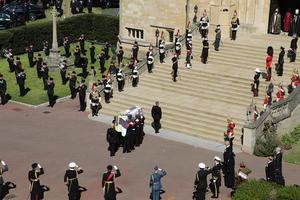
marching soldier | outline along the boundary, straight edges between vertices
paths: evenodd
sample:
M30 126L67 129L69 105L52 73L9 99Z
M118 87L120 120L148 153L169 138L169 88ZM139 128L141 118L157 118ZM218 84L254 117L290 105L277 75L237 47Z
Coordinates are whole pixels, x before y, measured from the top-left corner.
M121 64L122 64L124 55L124 51L122 46L121 47L120 45L119 50L117 55L118 63L119 68Z
M194 187L196 191L196 200L205 200L205 196L207 188L207 176L211 173L211 169L205 167L207 166L203 163L199 163L198 168L199 166L199 170L196 174L196 178L194 183Z
M42 198L43 189L42 188L40 184L39 177L44 174L44 170L42 166L41 165L37 163L33 163L32 166L32 170L30 170L28 174L28 178L30 183L30 186L31 200L41 200Z
M208 63L207 62L209 50L209 47L208 38L204 38L203 41L203 45L201 57L201 62L204 64Z
M209 18L208 18L206 10L204 10L203 15L200 19L200 30L201 36L202 38L206 38L208 33L209 23Z
M239 18L237 16L237 11L235 10L233 14L233 16L231 22L231 40L236 40L236 38L237 30L238 30L240 25Z
M181 54L181 45L182 47L180 40L178 39L175 44L175 52L178 58L179 58L179 57Z
M107 129L107 133L106 137L108 144L109 142L109 146L108 148L110 152L110 156L112 157L115 156L115 152L116 152L118 147L117 144L117 134L115 130L115 127L114 122L115 122L113 119L111 127Z
M46 42L45 40L44 44L44 48L43 49L46 56L49 56L50 52L50 48L47 40Z
M226 148L223 154L223 161L224 159L223 166L223 170L225 186L228 188L233 188L235 184L235 168L234 170L235 164L235 155L233 151L232 150L232 146L231 146L229 141L225 141L225 144Z
M3 177L3 173L8 171L8 165L2 160L0 160L0 162L2 166L0 166L0 197L1 197L3 189L4 183L5 183Z
M23 69L17 74L17 83L19 86L20 96L22 96L20 97L25 96L26 93L25 86L26 75Z
M215 32L216 33L215 37L214 48L215 46L215 51L219 51L220 44L221 40L221 32L220 25L217 25Z
M67 83L66 72L67 74L67 63L66 65L67 61L65 60L64 60L62 64L61 62L59 66L60 70L60 73L63 86L64 85Z
M23 70L22 62L21 62L19 57L16 57L16 61L15 70L16 75Z
M33 45L30 45L27 49L28 58L29 62L29 66L32 67L34 66L34 60L33 62L34 54Z
M6 102L6 96L7 84L5 79L3 79L3 76L0 72L0 93L1 103L3 106ZM1 179L1 175L0 173L0 177Z
M82 34L81 35L79 38L80 49L82 54L85 55L85 50L86 52L85 47L85 36L86 35Z
M42 73L41 70L42 72L42 67L44 62L42 57L40 53L39 52L38 56L36 68L37 72L37 76L38 78L42 78Z
M149 53L147 57L147 61L148 73L152 73L153 66L154 60L153 54L152 51L149 51Z
M44 90L47 90L47 83L49 76L49 70L47 64L44 62L42 65L41 73L43 81L44 86Z
M77 45L74 51L74 58L75 56L74 62L74 66L78 68L82 66L80 66L81 56L81 50L78 45Z
M155 166L154 169L155 170L153 174L151 175L150 180L149 187L150 185L151 190L151 194L152 200L159 200L160 198L160 192L162 187L161 180L167 173L163 170L161 169L157 166Z
M137 87L139 80L139 73L137 69L137 67L136 65L132 72L132 87Z
M159 51L160 59L160 63L164 63L165 53L165 45L163 40L160 40L159 43Z
M81 64L82 72L82 76L85 78L88 74L87 70L88 64L88 60L86 56L84 55L81 59Z
M93 65L96 61L95 56L95 44L92 42L90 49L90 56L91 62Z
M65 52L65 56L68 58L70 55L70 43L68 37L64 37L64 41L63 44Z
M173 81L176 82L177 80L176 79L178 75L177 72L178 74L178 59L175 53L172 59L172 69Z
M101 106L100 107L101 97L99 92L98 92L96 87L93 87L89 97L91 103L92 117L94 116L98 116L98 112Z
M87 87L85 83L85 80L81 80L81 82L77 88L77 89L79 96L80 107L79 111L80 111L84 112L86 108L86 93Z
M102 74L104 73L106 69L105 68L105 64L106 60L104 52L102 51L98 57L100 65L100 70Z
M117 76L118 88L119 92L123 91L123 90L125 83L125 79L124 74L121 69L120 69L118 73L117 72Z
M120 171L117 166L113 166L109 165L107 167L107 172L103 173L102 180L102 187L104 195L104 199L107 200L116 200L116 193L115 182L115 178L120 177L121 175Z
M47 92L49 103L48 107L53 107L55 103L54 92L55 82L54 84L53 78L49 78L49 80L47 82Z
M105 101L106 103L110 103L110 100L112 87L110 83L111 82L107 80L105 84L104 85L104 91Z
M67 186L68 188L68 192L69 200L78 200L80 199L80 195L78 178L78 174L84 173L83 172L82 168L75 163L76 162L72 162L70 163L69 164L69 168L70 169L66 170L64 177L64 182Z
M135 61L138 62L138 54L139 48L138 43L139 42L135 41L132 49L132 54Z
M217 156L215 156L214 159L214 165L212 169L212 177L211 182L209 186L211 191L213 194L214 195L210 198L218 198L219 196L219 188L221 185L221 169L222 171L221 159Z
M76 84L77 78L76 73L74 70L71 74L67 74L70 76L68 78L69 82L69 86L71 95L71 99L74 99L76 96L76 92L77 94L76 89Z

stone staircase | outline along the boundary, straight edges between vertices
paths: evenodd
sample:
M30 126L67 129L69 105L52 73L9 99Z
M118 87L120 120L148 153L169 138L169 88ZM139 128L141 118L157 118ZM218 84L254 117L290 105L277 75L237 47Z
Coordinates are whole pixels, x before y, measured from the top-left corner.
M226 118L231 117L236 124L236 131L235 144L240 145L240 136L242 127L246 118L246 110L252 101L256 102L259 110L262 110L263 98L265 93L265 89L268 83L261 79L260 88L260 96L253 99L250 87L254 74L254 70L258 67L264 72L265 64L266 48L268 45L260 41L271 40L269 39L252 38L245 42L225 40L219 52L214 51L212 44L209 53L208 64L205 65L200 62L202 44L200 37L197 32L193 38L193 52L194 58L192 62L193 66L192 69L185 69L185 49L179 61L179 77L177 82L173 82L171 76L171 54L165 59L166 63L162 64L156 62L152 74L145 73L141 75L139 84L137 88L132 88L130 82L126 81L125 91L119 93L115 87L114 96L110 104L103 103L103 108L100 112L112 116L120 111L124 111L133 105L137 105L142 107L144 111L147 125L152 122L151 113L151 109L155 101L159 101L163 112L162 123L162 128L168 129L203 138L221 142L223 141L223 134L227 126ZM282 81L285 85L289 82L293 69L294 65L289 63L286 57L286 63L284 67L284 76L279 78L275 74L275 69L273 72L275 86ZM275 42L284 46L288 49L289 42L282 39ZM279 46L274 49L274 64L278 60ZM277 91L277 88L275 88L275 95Z

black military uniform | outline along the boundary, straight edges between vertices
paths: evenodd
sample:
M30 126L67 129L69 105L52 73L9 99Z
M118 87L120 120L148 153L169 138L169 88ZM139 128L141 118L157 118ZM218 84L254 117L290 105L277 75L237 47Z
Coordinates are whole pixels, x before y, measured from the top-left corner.
M181 46L182 46L180 41L178 40L180 39L178 39L175 44L175 52L178 58L179 58L179 57L181 54Z
M124 52L122 46L118 47L120 48L117 55L118 61L118 65L119 67L121 63L122 63L124 55Z
M6 80L3 79L3 76L0 72L0 93L1 103L3 106L6 102L6 95L7 85Z
M64 177L64 181L68 188L68 192L69 200L79 200L80 198L80 194L78 178L78 174L84 173L83 172L83 171L76 163L72 162L69 164L69 168L70 169L66 170Z
M103 49L105 55L105 59L108 60L109 58L109 44L110 43L106 42Z
M107 167L107 172L104 173L102 177L102 186L104 194L104 199L107 200L116 200L116 190L114 180L115 182L115 178L122 176L121 175L120 171L117 166L114 166L115 171L113 171L113 167L110 165L108 166Z
M30 183L30 186L31 200L40 200L42 199L42 195L43 191L41 186L40 184L39 177L44 174L44 171L40 164L35 163L33 164L32 165L32 170L30 170L28 174L28 178Z
M59 69L60 67L60 72L62 83L64 86L67 82L66 74L67 72L67 68L66 61L64 61L64 62L60 64Z
M100 66L100 70L102 74L104 73L106 69L105 68L105 61L106 61L105 57L105 53L103 52L101 52L99 56L98 55Z
M155 130L155 133L159 133L159 130L161 127L160 121L162 117L162 112L160 107L159 106L159 102L156 102L156 105L153 106L151 112L152 117L154 121L153 126Z
M4 186L5 186L4 184L3 173L8 171L8 167L6 163L2 160L0 160L0 162L2 166L0 166L0 198L1 200L4 199L5 195L2 193L6 192L3 190L5 189Z
M266 181L267 180L269 182L275 182L275 175L274 164L273 159L274 158L270 157L268 158L268 162L265 168Z
M15 68L14 63L14 58L12 54L7 58L7 61L9 66L10 72L14 72Z
M282 76L283 74L283 69L284 61L285 51L284 47L280 47L281 50L279 55L278 62L276 68L275 67L278 76Z
M46 63L43 63L42 67L41 72L42 77L44 86L44 90L47 90L47 83L49 76L49 71L48 67Z
M85 38L84 34L81 34L80 38L79 39L80 49L82 54L85 55L85 50L86 52L85 47Z
M138 61L138 54L139 48L138 43L139 42L135 41L132 49L132 54L135 61Z
M69 86L71 95L71 99L74 99L76 96L77 91L76 90L76 84L77 78L76 73L74 70L69 76L67 79L69 80Z
M132 151L133 149L134 151L134 144L135 130L135 126L134 122L131 115L130 117L129 115L128 120L129 120L126 134L124 139L123 152L124 153L128 153Z
M53 80L53 78L49 78L47 85L47 96L48 94L49 105L47 106L53 107L55 103L54 92L55 84Z
M46 42L45 40L44 45L44 52L46 56L49 56L50 52L50 48L47 40Z
M152 51L150 51L146 54L148 55L147 58L147 63L148 73L152 73L153 66L154 60L153 54Z
M205 200L205 196L207 188L207 177L211 172L211 170L206 168L204 163L199 163L199 167L200 169L196 174L196 178L194 183L194 187L196 191L196 200Z
M260 71L257 67L256 72L254 76L254 81L253 96L256 97L257 97L259 92L259 87L260 79L259 81L260 77Z
M81 59L81 64L82 72L82 76L85 78L88 74L87 70L88 64L88 60L86 56L83 56Z
M144 128L145 118L143 115L139 115L138 117L139 121L139 127L137 128L138 130L138 134L136 142L136 146L140 146L142 144L143 140L145 134L143 128Z
M232 152L232 147L228 144L223 154L223 159L224 161L223 166L223 170L225 186L228 188L233 188L235 184L235 168L234 170L235 164L235 155L233 151Z
M112 124L112 127L107 129L107 132L106 139L109 144L108 150L110 151L110 156L115 156L115 152L116 152L118 147L117 144L117 134L114 128L114 121Z
M80 63L81 59L81 51L79 47L80 46L76 46L76 48L74 52L74 58L75 56L74 63L75 67L79 68L80 67L81 67Z
M85 84L85 80L82 80L80 85L78 86L77 90L79 94L80 108L80 110L78 110L84 112L86 108L86 96L87 86Z
M221 185L221 171L222 169L221 160L220 158L216 156L214 159L215 160L215 164L212 169L212 177L210 181L211 183L209 185L210 189L213 194L212 198L218 198L219 196L219 188Z
M34 46L30 45L27 51L29 63L29 66L32 67L34 66L34 61L33 60L34 56L34 52L33 47Z
M123 90L125 83L124 75L121 69L120 69L118 73L117 74L118 89L119 92L123 91Z
M100 102L100 95L98 91L96 90L98 89L94 89L90 94L89 98L91 101L92 116L98 116L98 112L101 106L99 105L101 105Z
M110 83L110 82L107 81L104 85L104 91L105 101L106 103L110 103L111 91L112 87Z
M291 51L289 51L290 62L295 62L296 58L297 50L297 46L298 38L297 36L295 37L291 40L291 44L290 45Z
M20 96L25 96L26 92L25 87L26 74L25 74L24 70L21 70L17 75L17 83L19 86Z
M209 50L209 46L208 39L206 38L204 38L203 43L203 45L201 57L201 62L204 64L208 63L207 62L208 54Z
M275 175L274 173L275 182L280 185L285 185L285 181L282 173L282 154L281 149L279 150L276 149L276 151L273 162L274 162L274 169Z
M90 56L91 62L93 65L96 61L95 56L95 46L93 42L90 48Z
M237 16L237 15L236 11L235 11L231 21L231 40L236 40L237 31L239 27L240 24L239 19Z
M165 41L161 40L159 42L159 51L160 59L160 63L164 63L165 53L165 47L164 42Z
M63 44L65 52L65 56L68 58L70 55L70 43L68 37L65 37L64 40Z
M172 64L173 62L172 67L172 71L173 69L172 73L173 77L173 81L176 82L177 80L176 79L178 75L177 72L178 74L178 60L175 54L174 57L172 59Z
M42 71L41 73L43 63L44 63L43 59L41 55L42 54L38 54L37 65L36 64L37 77L40 78L42 77Z
M202 38L203 38L207 37L208 33L209 23L209 19L206 13L206 11L204 11L203 15L200 19L200 25L199 30Z
M132 87L137 87L139 80L139 73L137 69L137 67L135 67L132 72Z

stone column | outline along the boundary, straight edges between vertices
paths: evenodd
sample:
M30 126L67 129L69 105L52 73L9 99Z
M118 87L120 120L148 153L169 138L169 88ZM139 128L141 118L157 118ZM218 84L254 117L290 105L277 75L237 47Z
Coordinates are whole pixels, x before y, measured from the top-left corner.
M256 143L256 128L249 124L244 126L243 142L242 149L243 151L250 154L253 154L255 145Z

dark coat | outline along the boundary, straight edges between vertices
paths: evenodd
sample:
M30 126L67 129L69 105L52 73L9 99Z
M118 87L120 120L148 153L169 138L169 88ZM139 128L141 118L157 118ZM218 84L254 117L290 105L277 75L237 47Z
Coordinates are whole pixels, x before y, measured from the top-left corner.
M232 150L232 147L228 147L225 150L224 154L223 152L223 158L224 162L223 165L223 169L225 185L226 187L230 188L234 187L235 181L235 155Z
M4 93L5 95L7 88L7 84L5 80L3 79L1 80L0 81L0 93Z
M113 129L115 128L108 128L107 130L107 134L106 136L107 142L112 143L117 143L117 134L115 130Z
M50 82L52 83L48 83L47 86L47 94L50 95L54 95L54 89L55 85L54 82Z
M274 168L274 162L272 161L270 162L269 162L265 168L265 172L266 178L267 181L274 182L274 171L275 173Z
M151 113L154 120L160 120L162 116L162 112L160 107L158 106L153 106L152 109Z
M207 181L207 176L212 172L211 170L201 169L196 173L196 178L194 183L196 190L206 190L207 186L208 186Z
M77 170L73 170L67 169L64 176L64 182L67 184L68 188L68 192L70 197L71 195L74 199L80 195L79 187L78 176L77 178L78 174L84 173L82 169L75 171Z
M31 187L30 188L32 193L37 193L40 197L42 193L42 189L40 184L39 177L40 176L44 174L44 171L42 167L39 172L38 172L34 170L30 170L28 174L28 179L30 182Z
M104 198L107 199L114 200L116 199L116 195L115 182L114 184L115 178L122 176L118 168L116 171L116 172L109 171L103 174L102 179L102 186L104 193Z

